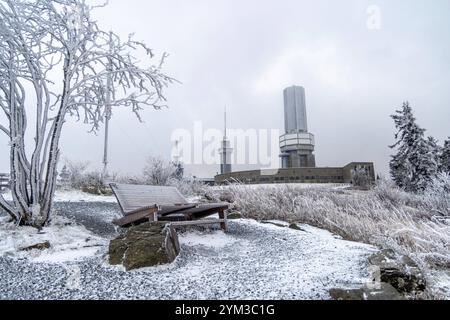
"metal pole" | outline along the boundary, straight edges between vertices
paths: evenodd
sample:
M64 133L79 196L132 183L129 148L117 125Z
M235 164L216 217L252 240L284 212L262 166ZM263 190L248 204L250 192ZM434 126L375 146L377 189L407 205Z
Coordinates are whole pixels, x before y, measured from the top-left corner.
M227 137L227 108L225 105L224 118L224 141Z
M103 166L104 164L103 173L104 178L108 177L108 154L109 132L109 122L111 118L111 96L112 84L111 63L109 63L107 67L108 72L107 77L106 91L105 116L105 130L104 145L104 149ZM110 51L112 51L112 32L110 32Z

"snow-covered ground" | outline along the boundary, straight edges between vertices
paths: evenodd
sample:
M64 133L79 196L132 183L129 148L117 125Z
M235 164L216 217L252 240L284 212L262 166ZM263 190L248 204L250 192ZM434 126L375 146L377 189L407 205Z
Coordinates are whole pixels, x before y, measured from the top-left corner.
M325 231L305 225L300 226L305 231L299 231L270 224L264 224L251 220L239 220L230 222L230 232L226 234L218 230L206 231L192 230L180 235L182 251L174 264L126 273L121 267L111 267L107 262L107 241L116 235L114 228L109 228L112 219L119 214L119 208L107 202L69 202L57 204L58 215L52 227L44 230L45 234L26 228L15 229L12 225L1 223L0 238L10 237L10 241L0 247L0 299L329 299L328 290L332 288L356 288L369 281L367 258L378 249L371 246L342 240ZM17 253L15 249L49 240L53 248L42 252ZM71 224L67 217L83 225Z
M399 254L408 256L419 265L426 277L428 293L431 297L449 299L450 295L449 284L450 244L450 203L446 184L440 185L422 194L405 193L387 181L380 181L373 190L365 191L330 185L299 185L247 186L231 185L219 190L230 193L230 197L234 199L234 207L246 217L261 220L282 220L288 222L300 222L333 231L346 239L369 243L384 249L391 249Z
M17 228L13 223L7 223L8 217L0 217L0 233L2 241L0 243L0 256L18 259L27 259L33 262L58 263L79 261L96 255L99 249L103 247L109 243L105 238L98 236L93 233L88 231L84 226L75 224L68 219L57 215L52 222L51 226L41 231L31 227L23 227ZM51 246L48 250L38 250L26 251L25 249L37 244L41 244L46 242L50 242Z

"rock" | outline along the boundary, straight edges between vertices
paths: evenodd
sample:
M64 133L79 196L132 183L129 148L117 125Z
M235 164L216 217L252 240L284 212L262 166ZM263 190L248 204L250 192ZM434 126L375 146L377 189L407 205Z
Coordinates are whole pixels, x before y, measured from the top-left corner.
M332 299L332 300L349 301L355 301L364 300L364 290L362 289L355 289L351 290L343 289L338 289L334 288L329 290L329 293Z
M172 263L176 258L180 252L180 248L176 231L168 225L163 223L147 223L127 229L125 234L110 242L109 251L109 261L111 265L123 265L127 271L148 267Z
M263 220L263 221L260 222L263 224L270 224L281 228L285 228L289 225L281 224L283 223L278 223L276 222Z
M228 219L231 220L243 219L243 215L241 213L237 212L234 212L228 215L227 216Z
M383 250L376 254L375 254L369 258L369 260L370 264L375 265L381 266L381 265L386 263L390 261L394 261L398 258L397 257L394 251L389 249L385 249L387 250Z
M381 282L385 282L390 284L397 290L402 293L409 294L419 294L425 291L426 287L426 281L424 276L417 264L409 257L396 255L395 251L389 250L384 250L368 259L371 264L380 268L380 272Z
M351 290L341 289L331 289L329 292L333 300L346 300L344 301L361 300L405 300L405 298L391 285L387 283L381 283L378 285L367 285L360 289Z
M235 202L233 194L230 192L223 192L220 196L220 201L230 203L230 204Z
M301 231L304 232L306 232L305 230L300 227L295 223L291 224L289 226L290 229Z
M86 187L82 187L81 190L82 192L94 195L105 196L112 196L113 194L112 190L110 188L106 187L100 187L102 188L91 186L84 186Z
M21 247L20 251L26 251L39 250L43 251L42 250L50 249L51 247L51 245L49 241L44 241L46 242L36 244L28 247L22 248Z

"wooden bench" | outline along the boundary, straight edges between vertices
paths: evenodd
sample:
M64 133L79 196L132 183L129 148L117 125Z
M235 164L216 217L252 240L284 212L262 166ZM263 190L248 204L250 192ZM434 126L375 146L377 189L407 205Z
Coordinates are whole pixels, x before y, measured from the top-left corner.
M227 218L226 211L229 207L227 203L204 204L194 204L187 201L176 188L172 187L149 186L137 185L115 184L109 184L118 202L124 217L120 219L113 221L114 224L124 228L150 221L151 222L165 221L169 222L174 226L206 225L211 224L219 224L224 231L227 231ZM219 214L219 219L203 219L215 214Z

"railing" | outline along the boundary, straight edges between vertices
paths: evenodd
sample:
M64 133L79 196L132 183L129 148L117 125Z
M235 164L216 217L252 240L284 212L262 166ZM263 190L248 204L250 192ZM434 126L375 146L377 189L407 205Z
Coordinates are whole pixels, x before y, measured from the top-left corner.
M6 191L5 190L10 188L10 178L9 174L0 173L0 192Z

